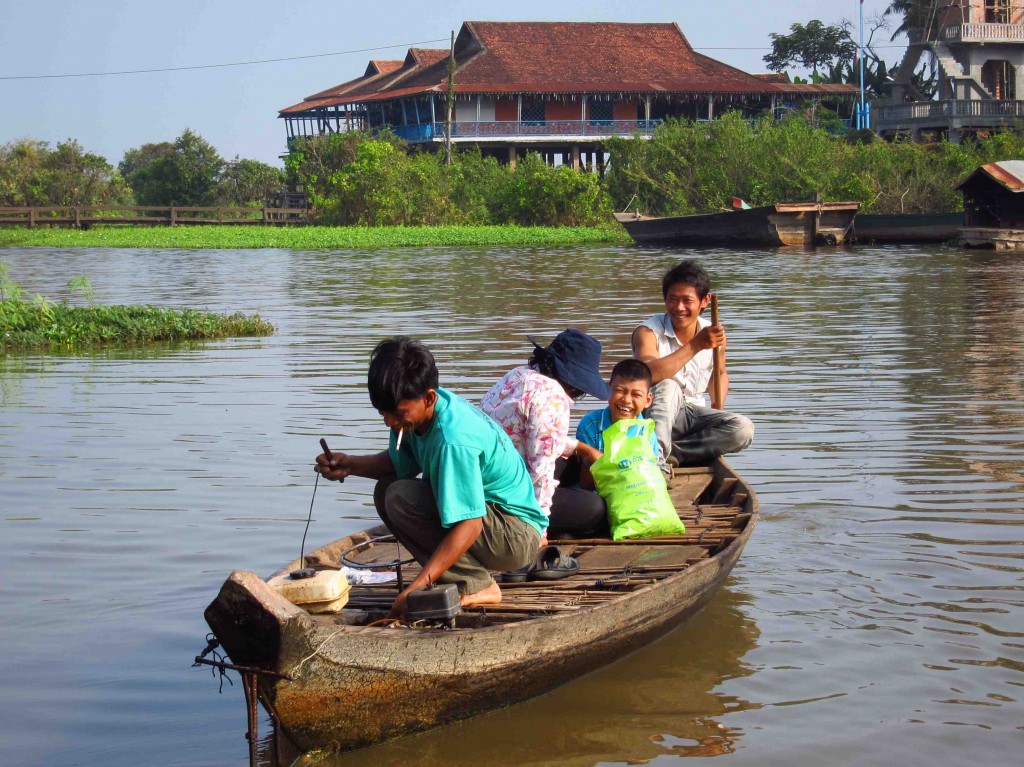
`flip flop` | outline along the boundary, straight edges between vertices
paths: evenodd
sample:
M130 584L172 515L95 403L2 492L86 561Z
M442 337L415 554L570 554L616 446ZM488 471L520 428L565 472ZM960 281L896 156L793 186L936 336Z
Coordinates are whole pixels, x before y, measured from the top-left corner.
M504 572L500 574L500 583L512 583L525 582L529 572L534 565L533 564L522 567L516 570Z
M580 568L579 561L573 557L562 554L557 546L549 545L542 548L538 554L537 560L531 567L527 575L527 580L558 580L577 573Z

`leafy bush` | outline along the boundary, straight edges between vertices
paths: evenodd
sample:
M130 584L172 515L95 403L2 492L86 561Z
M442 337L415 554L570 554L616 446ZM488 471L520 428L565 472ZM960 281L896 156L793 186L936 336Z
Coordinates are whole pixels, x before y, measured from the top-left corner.
M454 153L452 165L446 165L440 152L409 152L406 143L389 133L371 134L353 132L314 137L298 143L286 162L292 181L304 184L321 224L376 226L398 225L402 226L508 223L523 225L587 225L606 220L610 207L597 177L567 169L547 167L536 155L530 155L511 170L473 150Z
M790 200L811 200L819 193L824 200L860 200L863 212L950 212L962 209L962 197L955 187L971 172L984 163L1024 157L1024 135L1018 131L1002 131L989 138L957 145L946 142L931 144L874 141L862 132L841 137L818 127L804 115L795 114L779 122L766 117L752 124L735 112L709 124L670 120L656 129L650 141L614 139L609 143L613 159L605 182L615 209L637 209L652 215L679 215L718 211L735 195L755 206Z
M102 156L87 152L73 139L59 144L52 150L47 142L30 139L20 139L0 147L0 206L62 206L131 203L131 194L123 178Z

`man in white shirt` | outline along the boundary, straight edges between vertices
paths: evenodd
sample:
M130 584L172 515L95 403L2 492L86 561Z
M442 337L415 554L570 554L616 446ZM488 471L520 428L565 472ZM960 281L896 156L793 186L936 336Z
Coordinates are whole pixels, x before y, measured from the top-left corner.
M705 463L717 456L742 450L753 440L754 424L744 416L724 411L724 400L728 392L729 381L725 366L726 335L722 325L714 325L700 316L711 300L710 277L696 261L687 260L676 265L665 274L662 283L666 312L651 317L635 329L632 338L633 356L650 367L655 385L652 391L654 400L648 414L655 420L658 439L665 456L680 465ZM707 408L705 396L713 371L713 348L722 349L722 402L711 402Z

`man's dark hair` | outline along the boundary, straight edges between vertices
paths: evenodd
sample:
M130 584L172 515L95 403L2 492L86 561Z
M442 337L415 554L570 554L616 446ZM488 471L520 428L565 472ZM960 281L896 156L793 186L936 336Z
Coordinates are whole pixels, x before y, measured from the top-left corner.
M650 369L646 363L632 358L628 358L620 361L613 367L609 381L617 379L627 382L642 381L646 383L648 388L653 387L653 378Z
M684 260L666 272L662 280L663 298L666 298L670 288L674 285L682 283L693 287L699 299L703 300L711 290L711 279L707 272L695 260Z
M419 398L425 395L429 389L436 389L439 385L439 375L433 355L422 343L406 336L398 336L380 341L371 354L367 385L372 405L380 412L393 412L402 400Z

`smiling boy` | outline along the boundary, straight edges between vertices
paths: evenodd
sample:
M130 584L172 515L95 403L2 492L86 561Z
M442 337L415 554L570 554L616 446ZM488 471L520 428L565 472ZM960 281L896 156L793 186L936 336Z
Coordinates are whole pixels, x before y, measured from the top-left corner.
M667 459L682 465L704 463L720 455L737 452L748 446L753 438L754 426L747 417L722 410L730 383L725 368L726 335L723 325L713 325L700 315L710 302L711 281L708 273L693 260L679 262L663 276L662 287L666 312L651 317L634 330L632 341L634 357L648 365L653 377L653 402L648 413L656 422L657 438ZM714 347L722 350L722 402L712 402L712 408L706 407L704 396L711 378Z
M506 434L496 423L466 401L438 385L438 372L432 355L420 342L402 336L381 341L372 353L367 382L371 401L391 430L389 449L374 455L352 456L338 452L318 455L316 469L327 479L342 481L350 474L379 480L373 497L381 520L422 566L421 572L395 600L390 614L404 617L409 591L436 583L457 583L463 606L500 603L501 592L488 570L513 571L534 561L546 519L538 506L525 464Z
M603 433L611 424L624 419L643 419L643 411L651 406L653 397L651 392L652 376L650 369L645 363L635 359L625 359L614 365L609 382L610 393L607 407L590 413L581 419L576 432L577 439L603 453L604 449ZM652 448L656 456L660 454L660 448L656 435L652 430L651 435Z

